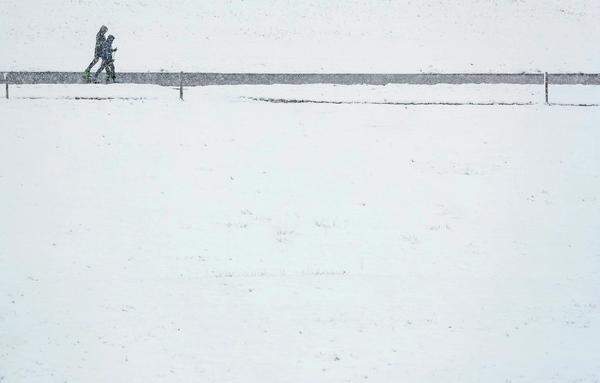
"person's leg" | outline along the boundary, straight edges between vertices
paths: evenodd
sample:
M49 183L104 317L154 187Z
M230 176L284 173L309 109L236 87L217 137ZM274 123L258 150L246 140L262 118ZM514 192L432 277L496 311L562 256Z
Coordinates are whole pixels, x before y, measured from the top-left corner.
M99 60L99 57L97 56L96 55L89 65L85 71L86 72L91 72L91 70L96 64Z
M93 80L96 81L99 75L105 68L107 64L106 60L103 59L99 68L96 72L93 77Z
M113 81L113 83L116 79L116 75L115 70L114 61L111 61L110 65L109 63L110 72L110 76Z
M107 61L105 68L106 72L106 76L105 81L106 83L110 82L111 78L111 62L109 61Z

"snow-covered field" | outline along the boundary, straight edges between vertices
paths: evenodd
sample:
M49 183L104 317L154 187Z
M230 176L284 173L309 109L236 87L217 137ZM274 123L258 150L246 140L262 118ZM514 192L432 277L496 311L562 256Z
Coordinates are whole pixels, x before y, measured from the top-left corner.
M321 84L299 85L255 85L184 87L184 99L194 103L206 104L206 98L239 102L243 100L269 100L277 102L298 102L368 104L419 103L445 103L484 104L488 103L511 104L543 104L545 99L543 85L487 84L469 84L455 85L447 84L425 85L393 84L382 86L327 85ZM101 85L39 85L10 85L9 92L11 98L19 100L26 99L71 100L156 100L172 101L179 98L179 88L163 87L152 85L113 84L109 86ZM600 86L592 85L550 85L549 90L549 102L555 104L600 104Z
M448 1L433 0L405 1L370 0L366 1L213 0L209 1L185 0L171 1L123 0L3 0L0 4L0 71L38 70L79 71L84 69L92 58L95 35L101 25L106 24L115 36L117 70L134 71L253 72L502 72L598 72L600 65L600 3L596 0L498 0L492 1L470 0Z
M600 109L542 105L542 87L335 87L331 86L213 87L186 89L185 102L178 101L178 90L151 86L12 86L12 100L0 99L0 383L25 382L599 382L600 373ZM506 99L536 103L528 106L415 106L356 104L277 104L253 101L247 97L300 98L374 101L440 95L449 98L478 101ZM561 88L566 102L587 102L594 87Z

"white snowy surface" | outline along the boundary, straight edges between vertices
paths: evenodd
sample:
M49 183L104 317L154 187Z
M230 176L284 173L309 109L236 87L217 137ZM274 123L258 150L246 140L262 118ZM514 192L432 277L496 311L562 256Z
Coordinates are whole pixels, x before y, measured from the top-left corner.
M357 86L322 84L310 85L252 85L184 87L184 99L205 103L205 97L218 97L230 101L254 99L277 101L302 101L342 103L499 103L539 104L544 103L544 87L540 84L526 85L504 84L470 84L454 85L448 84L426 85L391 84L383 86ZM173 100L179 97L178 87L163 87L152 85L115 84L69 85L39 85L10 85L9 93L13 99L63 99L67 100L88 99ZM600 86L592 85L551 85L549 91L551 103L572 104L600 104Z
M179 94L175 88L144 84L145 85L135 84L96 84L74 85L37 84L15 85L14 84L9 86L9 94L12 99L45 99L49 100L54 99L59 100L63 99L67 100L88 99L92 100L96 99L147 100L167 100L173 98L177 98Z
M525 103L537 100L543 101L543 85L474 84L454 85L444 84L426 85L390 84L383 86L329 85L317 84L313 85L276 85L254 86L235 86L234 93L246 98L258 98L278 100L293 100L300 101L304 100L334 102L357 103L371 102L376 103L490 103ZM214 87L224 92L231 94L232 90L225 87Z
M320 1L255 0L211 1L181 0L177 1L115 0L3 0L0 5L0 71L33 70L82 71L92 59L95 35L101 25L106 24L115 37L117 70L137 71L266 72L516 72L522 71L577 72L597 72L600 65L600 2L593 0L448 1L432 0L408 1Z
M348 87L213 87L186 89L186 101L180 102L175 88L116 86L14 87L15 99L0 101L0 382L147 382L162 381L253 382L597 382L600 378L600 148L599 109L595 107L529 106L438 106L279 104L250 101L239 96L276 93L285 97L357 97L359 90ZM88 97L140 97L144 99L81 100L58 98L78 94ZM45 99L16 99L34 91Z
M594 85L549 85L549 103L580 104L600 104L600 86Z

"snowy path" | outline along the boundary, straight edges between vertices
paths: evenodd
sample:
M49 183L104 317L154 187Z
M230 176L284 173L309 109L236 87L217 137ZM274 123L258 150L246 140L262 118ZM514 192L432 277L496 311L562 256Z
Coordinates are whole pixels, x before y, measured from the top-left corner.
M20 88L14 95L39 92L49 98L0 101L0 382L147 382L151 381L272 382L482 382L594 382L600 379L600 295L600 136L598 108L545 107L337 105L327 104L275 104L250 101L241 97L333 97L351 99L370 92L364 87L215 87L188 89L185 102L178 102L176 91L166 87ZM83 101L59 99L76 91L126 97L135 94L145 99ZM520 88L507 97L540 97ZM376 89L370 99L386 96L387 89Z
M118 72L118 83L137 84L150 84L168 86L178 86L182 83L186 86L229 85L322 84L351 85L375 85L398 84L426 85L445 84L544 84L544 74L540 72L536 73L410 73L403 74L395 73L219 73L179 72ZM81 72L26 72L13 71L0 73L7 76L7 81L11 84L81 84L85 82ZM600 73L548 73L548 80L551 85L558 84L581 85L600 85Z

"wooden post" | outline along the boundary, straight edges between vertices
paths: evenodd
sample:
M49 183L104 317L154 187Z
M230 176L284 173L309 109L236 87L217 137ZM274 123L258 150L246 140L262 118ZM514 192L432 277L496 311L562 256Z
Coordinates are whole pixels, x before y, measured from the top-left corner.
M185 99L183 97L183 72L181 72L180 75L180 89L179 87L180 93L180 98L181 100Z
M546 71L544 74L544 79L545 97L545 104L548 105L549 105L549 99L548 82L548 74Z
M7 78L7 73L4 73L5 89L5 95L6 99L9 99L9 86Z

